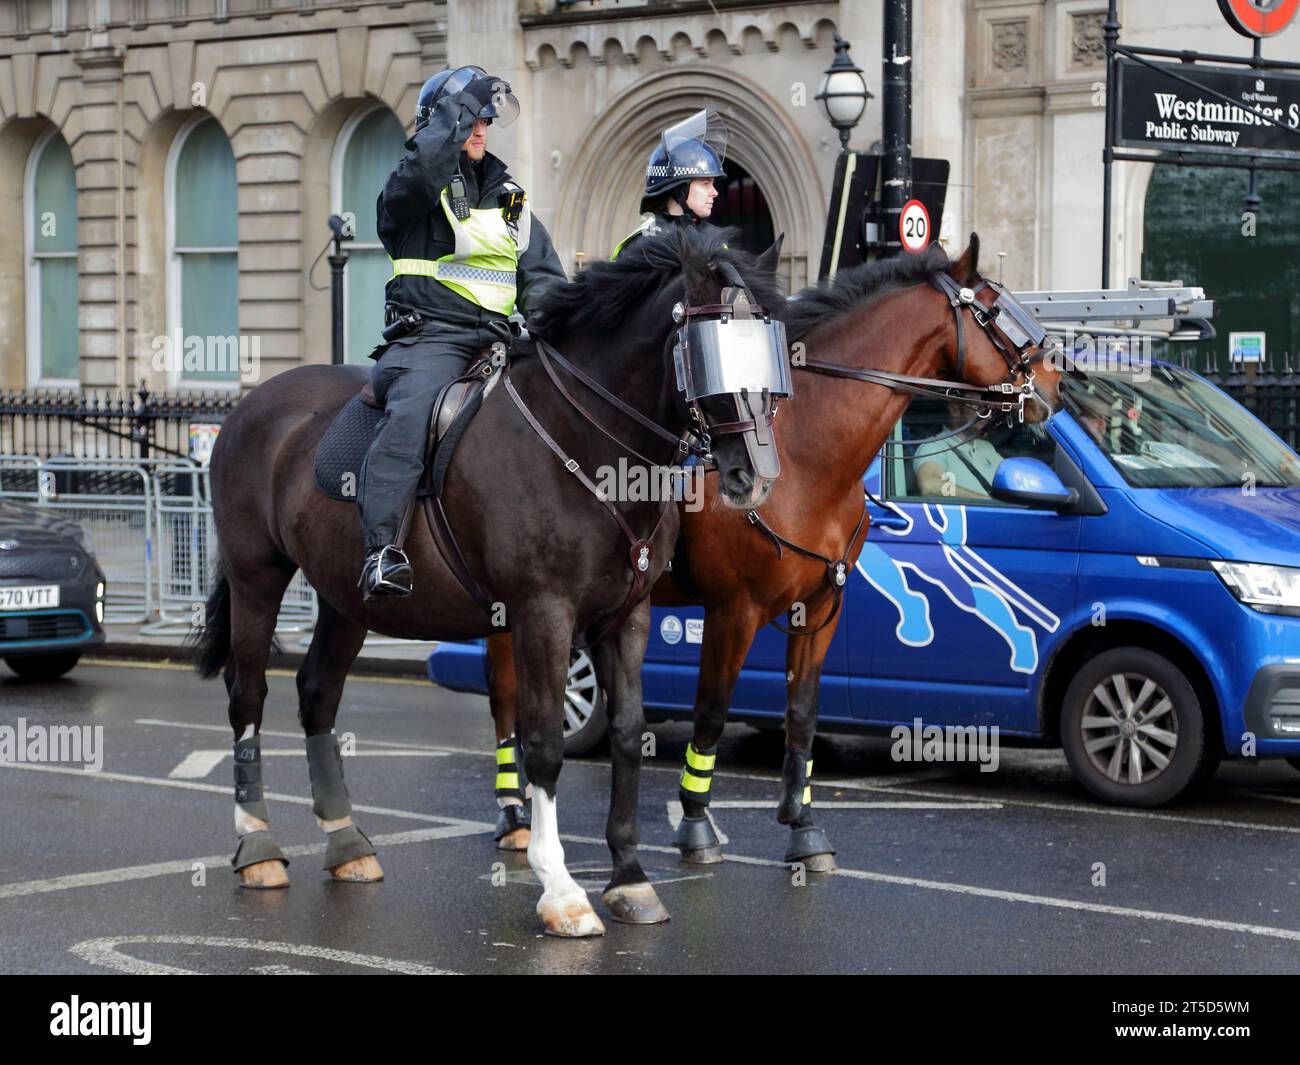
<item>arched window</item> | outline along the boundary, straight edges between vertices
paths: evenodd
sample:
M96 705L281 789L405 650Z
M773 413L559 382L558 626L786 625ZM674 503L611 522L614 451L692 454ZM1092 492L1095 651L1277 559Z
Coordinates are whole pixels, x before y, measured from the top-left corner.
M355 113L341 130L334 156L332 191L333 212L354 218L354 240L346 246L349 256L345 272L345 355L347 363L368 364L368 355L381 340L385 285L393 269L376 231L376 200L390 174L404 153L405 135L400 122L387 107L379 106Z
M188 122L177 134L168 157L166 194L168 245L167 308L169 342L174 346L178 336L183 350L173 353L169 382L238 382L239 376L238 216L236 167L229 141L217 120L203 114Z
M27 279L27 354L29 383L45 385L76 385L79 377L78 331L77 206L75 168L67 142L56 130L50 130L36 142L28 162L26 195Z

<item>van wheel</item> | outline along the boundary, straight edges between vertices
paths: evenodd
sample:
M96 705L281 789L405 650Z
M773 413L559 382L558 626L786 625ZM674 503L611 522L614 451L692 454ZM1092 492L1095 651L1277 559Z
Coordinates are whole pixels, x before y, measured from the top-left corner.
M1062 705L1061 736L1063 749L1074 776L1091 794L1111 804L1144 807L1164 806L1207 781L1219 764L1218 747L1207 734L1204 712L1197 694L1180 669L1163 656L1145 648L1128 647L1105 651L1084 664L1068 688Z
M75 667L81 656L80 652L26 656L13 656L5 658L6 664L20 677L32 680L53 680L61 677Z
M604 694L597 681L594 663L585 651L574 649L571 654L564 709L564 752L566 756L578 756L588 754L598 746L606 735L608 724Z

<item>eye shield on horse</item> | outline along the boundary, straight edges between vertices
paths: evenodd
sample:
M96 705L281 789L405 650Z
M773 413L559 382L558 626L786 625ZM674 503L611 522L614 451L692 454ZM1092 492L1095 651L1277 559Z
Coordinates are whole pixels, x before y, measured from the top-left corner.
M781 470L771 427L777 399L794 394L784 323L773 320L765 309L741 296L735 302L703 307L675 306L673 314L679 325L674 351L677 389L683 393L707 449L709 436L741 432L755 473L763 478L775 478ZM737 407L736 422L708 426L698 404L702 398L731 395Z

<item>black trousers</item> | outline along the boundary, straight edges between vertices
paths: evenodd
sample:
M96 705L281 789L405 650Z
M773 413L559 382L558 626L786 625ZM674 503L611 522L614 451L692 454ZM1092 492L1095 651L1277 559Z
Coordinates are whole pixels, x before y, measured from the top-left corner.
M422 473L426 443L434 403L443 385L464 373L472 359L484 345L475 330L441 336L422 334L402 338L389 344L372 371L372 384L377 399L386 408L364 463L358 497L367 554L395 541L405 508L416 489Z

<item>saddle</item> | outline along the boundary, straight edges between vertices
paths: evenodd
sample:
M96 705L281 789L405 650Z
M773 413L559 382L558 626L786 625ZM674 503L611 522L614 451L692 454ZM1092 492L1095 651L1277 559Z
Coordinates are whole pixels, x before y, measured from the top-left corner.
M505 363L504 351L499 358L493 349L484 349L462 375L443 386L434 405L425 450L425 469L417 496L441 496L448 467L461 437L486 396L500 378L499 370ZM338 413L322 438L315 457L314 472L318 488L330 498L341 501L356 501L364 459L383 413L383 407L376 399L371 383L367 382Z

